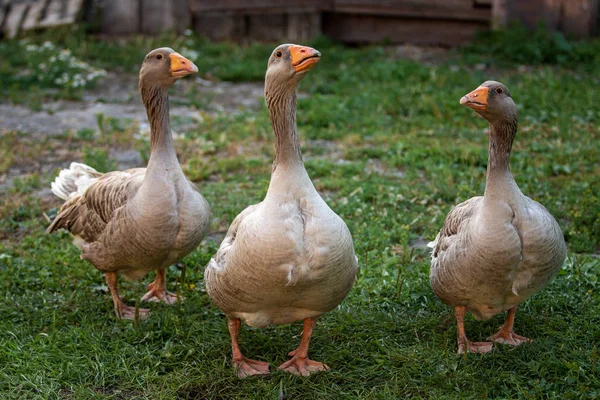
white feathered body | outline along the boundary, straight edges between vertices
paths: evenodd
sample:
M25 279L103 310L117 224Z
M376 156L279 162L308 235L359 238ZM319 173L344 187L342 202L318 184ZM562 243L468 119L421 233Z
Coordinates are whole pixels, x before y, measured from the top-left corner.
M190 182L184 178L178 165L149 175L146 168L139 168L102 174L83 164L73 163L70 168L62 171L52 185L53 192L58 196L67 200L49 228L49 232L62 228L69 230L75 238L75 244L83 250L81 257L89 261L102 272L119 272L131 279L138 279L150 271L167 266L179 260L196 248L206 233L210 220L210 209L206 201Z
M218 251L205 270L205 279L207 291L211 298L226 315L243 319L248 326L263 327L272 324L285 324L306 318L318 316L336 307L347 295L355 279L358 266L350 233L344 221L330 209L316 191L303 166L291 171L281 166L274 171L269 189L263 202L249 207L236 217Z
M451 306L465 306L478 319L487 319L524 301L544 287L560 269L566 256L566 247L561 229L550 213L539 203L523 195L513 181L502 196L474 197L453 208L446 218L444 225L433 244L430 278L433 290L440 299Z

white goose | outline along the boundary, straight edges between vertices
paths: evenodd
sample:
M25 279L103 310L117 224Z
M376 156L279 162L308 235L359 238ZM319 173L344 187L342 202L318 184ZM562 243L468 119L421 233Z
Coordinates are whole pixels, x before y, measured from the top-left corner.
M57 216L46 231L50 233L62 228L67 230L75 237L75 243L82 251L81 258L89 261L99 270L105 273L105 278L112 295L116 315L121 318L134 319L136 309L125 304L118 294L117 273L132 279L142 278L148 271L157 270L156 280L148 286L149 290L141 300L148 301L161 301L171 305L177 301L177 296L166 291L165 268L179 260L196 248L207 232L210 220L210 206L192 183L185 178L175 152L169 122L168 90L177 80L198 70L192 62L169 48L159 48L150 52L145 58L140 71L139 88L151 127L151 150L147 168L138 168L121 171L114 171L103 174L84 164L72 163L69 169L62 170L52 185L52 192L65 201ZM139 309L140 318L145 318L150 314L148 309Z
M302 160L296 125L296 95L299 82L320 59L320 53L312 48L286 44L276 48L269 59L265 80L265 97L276 139L274 164L270 184L265 199L260 203L247 208L235 218L217 253L204 272L207 291L212 300L227 316L232 343L233 361L239 377L270 372L268 363L249 359L243 356L237 340L242 320L251 327L263 327L273 324L287 324L304 319L304 330L300 346L289 355L293 357L279 368L297 375L308 376L311 372L329 370L327 365L308 359L309 340L317 317L335 308L349 292L355 279L358 266L351 235L345 223L320 197L306 171Z
M488 81L470 93L461 98L460 103L473 109L490 123L489 152L485 193L481 196L472 198L456 206L448 215L433 245L430 281L435 294L447 304L454 307L458 328L457 332L458 352L486 353L492 350L493 341L516 346L531 340L512 332L517 306L544 287L560 269L566 256L566 246L561 229L550 213L540 204L524 195L517 185L509 169L510 154L518 123L518 110L506 86L498 82ZM491 342L469 342L464 329L464 315L470 310L477 319L486 319L507 310L509 314L504 324L496 334L488 338Z

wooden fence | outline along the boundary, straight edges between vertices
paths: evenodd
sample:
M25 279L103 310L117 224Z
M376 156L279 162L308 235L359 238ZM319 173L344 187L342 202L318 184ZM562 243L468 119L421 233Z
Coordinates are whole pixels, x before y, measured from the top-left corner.
M0 32L12 36L27 30L93 20L97 23L101 32L113 35L141 33L154 34L167 30L181 32L190 28L214 40L258 41L303 41L322 34L347 43L403 42L452 46L468 42L478 30L504 26L514 18L532 27L542 20L551 28L579 37L585 37L598 34L599 0L0 0Z

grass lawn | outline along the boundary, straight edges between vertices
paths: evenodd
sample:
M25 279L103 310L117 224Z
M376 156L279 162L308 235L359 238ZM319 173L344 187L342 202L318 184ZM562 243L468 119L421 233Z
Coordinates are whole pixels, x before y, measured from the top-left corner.
M136 126L113 121L104 125L100 136L84 131L42 138L19 132L1 132L0 175L26 163L39 165L1 194L0 212L0 399L139 399L252 398L256 399L531 398L578 399L600 397L600 144L600 42L574 43L549 37L516 38L512 35L483 38L477 45L428 65L399 58L395 48L371 47L352 50L321 39L310 43L324 54L319 65L303 80L298 108L298 122L306 168L323 198L349 224L360 265L360 274L346 301L318 321L309 350L312 357L331 366L331 372L300 378L276 370L269 376L238 380L232 371L229 337L224 316L210 302L203 285L203 270L236 214L265 195L271 170L273 136L265 108L233 114L203 112L209 101L191 88L182 100L201 109L204 122L175 141L184 170L211 204L214 217L210 235L194 252L168 271L168 284L186 298L181 305L170 306L151 304L152 317L138 325L116 319L102 274L81 259L67 232L46 236L44 212L52 217L61 201L40 195L59 170L44 171L44 160L61 153L61 165L82 160L105 170L116 164L104 158L109 148L132 148L147 156L148 142L136 136ZM513 150L512 170L523 193L545 205L561 224L570 253L558 275L544 290L519 307L514 331L536 340L517 349L497 344L490 355L456 355L456 328L452 310L435 297L428 283L429 255L422 244L434 238L451 206L484 191L487 156L486 122L469 109L459 105L459 98L490 78L507 84L520 110L520 127ZM48 99L81 99L90 84L106 84L99 69L129 73L134 86L138 67L147 51L166 44L196 61L203 78L236 81L261 81L273 44L245 46L212 43L190 36L106 42L66 31L44 48L44 37L0 42L1 99L39 110ZM239 343L247 356L279 365L300 342L301 323L259 330L243 328ZM497 330L504 314L482 323L469 316L465 324L470 340L482 340ZM120 280L122 293L130 305L140 298L153 273L140 282ZM49 61L67 47L74 60ZM513 60L513 54L543 56Z

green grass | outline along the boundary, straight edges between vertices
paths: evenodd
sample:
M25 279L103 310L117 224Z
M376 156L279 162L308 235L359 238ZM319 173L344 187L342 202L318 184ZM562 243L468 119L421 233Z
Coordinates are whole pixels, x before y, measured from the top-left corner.
M298 120L306 167L319 191L334 210L345 219L352 232L361 269L353 290L340 307L319 319L311 345L310 356L328 364L333 371L301 379L276 370L268 377L239 380L233 374L225 318L210 302L203 288L203 270L235 214L264 197L271 169L273 139L266 110L236 115L205 115L203 124L175 142L184 168L212 206L214 219L209 239L183 261L186 272L172 266L168 274L170 289L177 288L187 300L179 306L152 305L152 317L138 327L115 319L101 273L81 260L67 233L45 235L44 211L51 215L61 202L38 197L39 187L47 187L54 174L40 170L17 182L0 205L0 292L4 297L0 307L0 398L130 399L215 398L295 399L390 398L548 398L575 399L600 397L600 293L600 197L600 114L597 77L580 63L536 66L524 74L512 60L489 72L474 68L475 63L494 59L481 52L466 50L447 63L430 67L393 58L393 50L376 47L349 49L321 39L312 44L324 54L321 63L302 81ZM498 345L492 354L457 356L453 312L433 295L428 282L429 255L411 243L434 238L451 206L483 192L487 154L486 123L471 110L458 105L459 98L488 78L505 82L519 106L521 123L512 158L512 170L523 192L545 205L561 224L570 253L562 270L549 286L520 307L514 330L536 340L517 349ZM230 80L261 80L273 45L240 46L210 43L195 37L138 38L119 44L69 34L57 40L57 46L68 46L76 58L110 71L117 69L133 73L145 53L162 42L186 55L185 47L196 52L201 75ZM103 132L99 138L86 131L41 140L14 133L4 133L0 145L2 171L59 154L65 166L72 160L113 166L104 156L110 147L134 148L147 153L147 142L134 138L135 128L98 117ZM240 345L247 355L279 366L300 341L300 323L260 330L243 328ZM466 329L472 340L483 340L502 324L502 315L483 323L467 318ZM121 282L121 291L131 305L140 298L152 276L139 283ZM2 64L27 65L17 53ZM46 93L48 87L28 82ZM3 46L20 46L15 40Z

